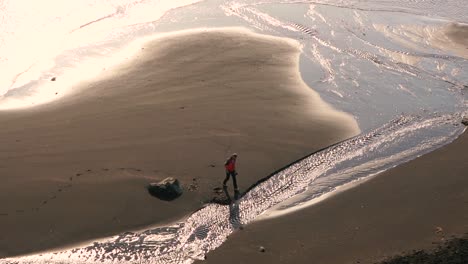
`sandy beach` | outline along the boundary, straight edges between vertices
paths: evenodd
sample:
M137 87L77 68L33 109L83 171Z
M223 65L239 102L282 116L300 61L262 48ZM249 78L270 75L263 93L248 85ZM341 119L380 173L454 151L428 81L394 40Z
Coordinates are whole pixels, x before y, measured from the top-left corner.
M451 25L447 26L447 31L446 35L451 38L454 42L460 45L465 47L465 50L468 43L467 37L468 35L468 25L464 24L449 24Z
M443 27L442 27L440 31L432 36L430 42L440 49L445 50L449 50L453 52L457 55L463 58L468 59L468 49L467 51L468 43L468 25L460 23L450 23Z
M414 250L432 249L454 236L464 236L468 230L468 179L467 175L468 163L465 153L468 146L468 133L465 133L449 145L385 172L359 186L336 195L313 206L286 216L254 223L235 233L219 248L207 255L207 260L199 263L309 263L325 264L376 263L396 254L410 253ZM264 247L266 252L260 252L259 247Z
M0 257L10 256L64 246L125 231L178 220L201 206L213 196L213 188L219 187L224 176L223 162L233 152L238 152L238 182L241 190L245 190L257 181L279 168L310 153L359 133L358 125L351 116L333 109L322 101L318 95L301 80L298 67L300 49L293 41L257 35L244 31L229 29L178 33L155 40L144 47L131 62L121 66L106 76L81 86L76 92L48 105L17 111L0 111L0 146L0 234ZM170 177L177 177L185 190L183 196L172 202L161 201L149 195L144 187L150 182ZM232 246L243 235L252 239L268 238L251 234L248 230L255 230L264 223L252 225L245 231L236 234L215 255L226 250L240 249ZM190 185L197 187L193 191L187 190ZM55 81L60 88L60 77Z

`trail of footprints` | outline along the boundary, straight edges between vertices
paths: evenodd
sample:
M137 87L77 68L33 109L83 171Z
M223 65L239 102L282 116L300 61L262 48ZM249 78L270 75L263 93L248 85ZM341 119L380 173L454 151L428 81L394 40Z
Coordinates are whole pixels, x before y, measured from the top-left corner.
M88 169L84 171L76 173L68 178L68 183L62 184L54 191L48 196L48 198L41 201L34 207L28 209L30 210L17 209L13 212L0 212L0 217L4 217L18 215L28 212L38 212L42 208L47 205L51 202L56 199L63 193L69 190L73 187L73 182L77 180L82 177L94 174L97 172L126 171L131 172L144 172L142 169L121 167L112 169L108 168L103 168L96 170ZM198 189L198 185L197 178L193 178L192 184L191 182L188 187L188 191L195 191ZM158 173L161 171L156 170L152 170L153 173ZM216 166L211 164L210 167L214 167Z
M68 183L62 184L53 192L49 195L47 199L40 201L37 206L33 207L28 210L20 209L16 209L15 211L6 213L7 212L0 212L0 217L3 217L19 215L28 212L38 212L42 208L51 202L56 199L63 193L69 190L73 187L73 182L77 180L81 177L91 175L97 172L121 171L139 172L143 172L143 170L136 168L130 168L120 167L122 168L111 169L107 168L103 168L99 170L88 169L84 171L76 173L68 178ZM154 172L158 172L156 169Z

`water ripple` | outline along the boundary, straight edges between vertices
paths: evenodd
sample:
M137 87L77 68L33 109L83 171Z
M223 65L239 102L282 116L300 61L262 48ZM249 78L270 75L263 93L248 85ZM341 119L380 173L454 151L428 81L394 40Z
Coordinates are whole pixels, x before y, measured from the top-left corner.
M206 253L220 246L230 234L256 219L260 215L270 209L283 203L281 210L294 208L313 198L326 194L347 183L364 178L430 151L451 141L464 131L464 127L460 124L462 113L435 115L427 117L408 115L397 118L377 129L337 144L308 156L274 173L251 188L240 198L226 205L216 204L209 204L194 213L183 222L171 226L154 228L139 232L128 232L79 248L68 250L0 260L0 264L55 263L191 263L195 260L204 258ZM293 197L301 197L285 205L284 202ZM225 191L230 201L229 193Z

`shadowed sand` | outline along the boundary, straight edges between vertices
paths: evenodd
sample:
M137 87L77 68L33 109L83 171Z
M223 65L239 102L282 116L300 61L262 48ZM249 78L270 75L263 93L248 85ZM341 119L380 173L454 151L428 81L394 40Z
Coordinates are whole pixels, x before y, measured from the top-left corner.
M454 42L465 47L465 49L468 49L468 25L466 24L454 24L456 23L448 25L447 33L446 33L453 41Z
M468 160L465 155L468 145L468 133L465 133L452 143L431 153L385 172L357 187L339 194L307 209L279 218L256 222L235 233L219 248L207 255L207 263L293 263L346 264L356 263L369 264L378 262L393 255L414 250L433 248L453 235L462 235L468 231ZM267 249L263 253L258 250L261 245Z
M453 51L456 54L468 60L468 25L459 23L451 23L441 28L439 33L431 37L431 42L441 49Z
M232 152L238 152L239 187L243 190L276 169L318 149L357 134L359 130L352 116L334 110L327 105L301 80L298 68L299 48L291 41L257 35L241 30L209 30L173 34L151 42L137 54L132 62L121 66L112 75L85 85L77 92L49 105L20 111L0 112L0 144L2 148L0 152L0 256L8 256L55 247L178 219L198 208L213 197L212 188L220 186L224 175L223 161ZM148 182L162 179L169 176L178 177L186 192L174 202L164 202L150 196L144 187Z

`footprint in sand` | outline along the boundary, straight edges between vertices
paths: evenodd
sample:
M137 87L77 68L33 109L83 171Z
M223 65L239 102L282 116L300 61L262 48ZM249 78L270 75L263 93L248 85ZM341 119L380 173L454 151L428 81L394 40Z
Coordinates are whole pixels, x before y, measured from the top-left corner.
M57 199L58 198L56 194L52 193L50 198L41 202L41 204L39 207L35 207L30 209L32 211L39 211L40 207L45 206L51 200ZM65 185L57 189L56 193L61 193L68 189L72 187L72 183ZM72 182L75 175L77 177L83 176L86 172L92 173L92 169L87 169L85 173L81 172L77 173L73 176L69 177L69 181ZM143 170L136 168L124 168L122 167L117 169L122 170L132 170L140 172ZM106 168L102 168L102 171L109 171L113 169ZM0 216L8 216L8 214L4 213L0 213ZM17 210L16 213L22 213L25 211L21 210ZM155 172L159 172L156 169Z

